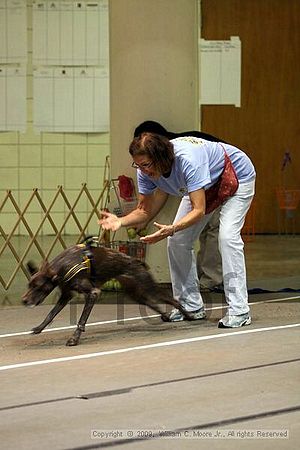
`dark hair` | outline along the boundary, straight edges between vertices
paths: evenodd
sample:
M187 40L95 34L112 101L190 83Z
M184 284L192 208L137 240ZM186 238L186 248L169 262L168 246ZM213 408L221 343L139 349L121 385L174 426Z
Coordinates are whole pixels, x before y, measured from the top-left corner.
M145 121L141 123L141 124L137 126L134 132L134 137L139 137L142 133L147 132L153 133L168 137L168 132L160 123L153 121L148 120L150 121Z
M140 136L143 132L147 132L159 134L166 137L171 140L180 137L191 136L201 138L213 142L218 142L229 143L222 139L206 133L194 130L192 131L186 131L178 133L171 132L165 129L159 122L147 120L138 125L134 132L134 137Z
M154 164L161 174L168 173L171 169L175 158L173 145L170 140L163 136L158 134L150 133L143 133L132 140L129 148L129 152L132 157L139 155L146 155Z

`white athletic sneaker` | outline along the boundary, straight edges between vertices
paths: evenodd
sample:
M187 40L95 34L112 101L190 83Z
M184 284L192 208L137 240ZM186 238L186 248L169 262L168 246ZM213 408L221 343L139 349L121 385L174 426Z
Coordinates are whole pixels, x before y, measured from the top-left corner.
M244 314L240 315L231 315L227 314L219 321L218 326L220 328L235 328L240 327L251 324L251 318L248 312Z
M177 322L185 320L199 320L204 319L206 318L206 314L204 308L204 307L201 308L195 311L188 311L189 315L190 315L190 319L187 319L178 309L174 308L170 313L167 320L170 322Z

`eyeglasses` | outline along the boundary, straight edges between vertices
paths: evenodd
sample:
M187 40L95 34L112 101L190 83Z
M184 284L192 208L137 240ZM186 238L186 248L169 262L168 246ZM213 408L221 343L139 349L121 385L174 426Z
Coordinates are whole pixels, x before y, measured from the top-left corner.
M154 163L153 161L148 163L142 164L138 164L134 162L132 162L131 166L136 169L145 170L146 168L146 170L151 167Z

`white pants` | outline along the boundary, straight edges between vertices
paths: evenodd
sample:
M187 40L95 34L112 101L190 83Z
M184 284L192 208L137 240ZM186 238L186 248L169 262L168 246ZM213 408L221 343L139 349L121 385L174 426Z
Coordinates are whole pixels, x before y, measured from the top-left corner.
M199 241L200 243L200 249L197 254L196 258L197 264L197 271L200 285L204 288L212 288L217 287L223 283L222 268L221 256L219 250L218 242L220 217L220 207L213 211L210 219L207 224L201 232Z
M220 214L219 239L219 248L222 259L222 268L225 297L228 304L228 314L243 314L249 312L244 253L244 244L240 234L244 223L246 214L249 209L254 195L255 181L246 183L241 183L233 197L229 198L221 207ZM180 302L187 311L194 311L203 306L203 301L199 291L196 261L193 246L195 241L211 217L212 213L205 216L198 222L192 226L176 233L172 237L168 237L168 257L174 298ZM174 223L187 214L192 208L188 195L182 199L175 218Z

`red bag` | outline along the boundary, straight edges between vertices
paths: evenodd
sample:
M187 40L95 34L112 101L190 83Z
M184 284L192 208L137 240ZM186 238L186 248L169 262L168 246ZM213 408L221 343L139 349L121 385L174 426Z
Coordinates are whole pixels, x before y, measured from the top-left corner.
M206 201L206 209L205 214L210 213L222 204L230 197L234 195L238 188L239 184L234 167L229 157L225 151L224 152L225 156L224 169L218 180L215 184L205 191Z
M135 189L133 179L124 175L122 175L118 177L119 187L120 197L126 201L130 201L135 195Z

